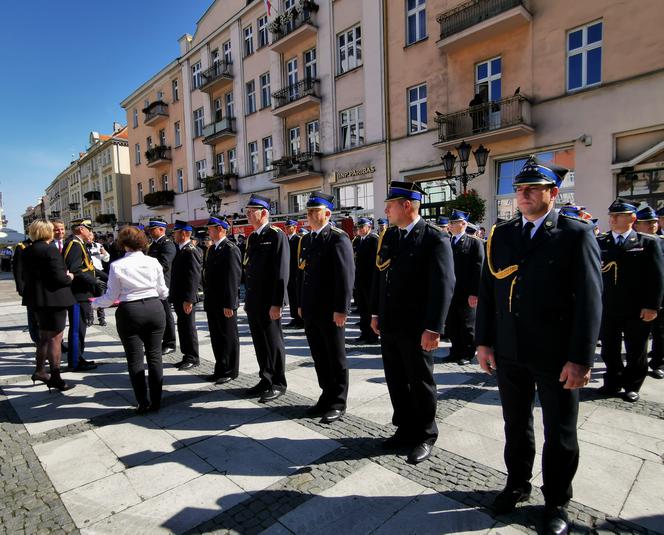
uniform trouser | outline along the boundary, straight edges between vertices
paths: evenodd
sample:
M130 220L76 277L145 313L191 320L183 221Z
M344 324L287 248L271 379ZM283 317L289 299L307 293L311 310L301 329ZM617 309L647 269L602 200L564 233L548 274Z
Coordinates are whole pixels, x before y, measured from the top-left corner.
M392 423L398 428L397 433L410 440L415 444L423 442L434 443L438 435L438 430L435 418L437 402L437 391L433 373L433 353L424 351L421 346L421 333L388 333L381 330L381 348L386 380L393 409Z
M328 318L312 318L306 317L304 321L305 332L314 362L319 385L322 391L317 404L322 410L338 409L345 410L348 392L349 374L347 364L345 345L345 327L337 327L330 314Z
M559 380L560 370L538 370L534 365L498 358L497 369L498 386L502 405L506 443L504 451L504 458L508 473L507 488L529 489L535 453L535 440L533 428L533 411L536 389L538 394L543 413L544 439L542 459L543 485L542 490L547 506L565 505L572 497L572 482L579 463L579 449L576 430L578 411L579 390L566 390Z
M655 320L651 322L652 336L652 348L650 366L653 370L658 369L664 369L664 310L660 310Z
M161 301L164 309L165 315L165 328L162 343L162 349L170 348L175 349L176 347L176 339L175 324L172 313L171 306L168 300L166 299Z
M476 309L469 306L467 300L467 296L455 296L452 301L448 314L445 331L450 340L451 344L450 354L454 360L465 359L472 360L475 354L474 329L476 314Z
M604 377L605 385L610 388L620 389L621 387L628 391L638 392L644 381L648 371L646 349L651 323L642 321L638 316L632 317L620 317L603 315L600 337L602 343L601 356L606 366L606 373ZM623 332L626 352L626 364L623 363L621 353Z
M27 321L28 331L31 339L35 344L39 344L39 328L37 319L35 314L31 307L26 307L27 317Z
M130 379L138 404L144 406L148 404L157 409L160 407L163 379L163 375L161 351L161 343L165 322L162 303L157 299L158 298L121 303L116 312L117 329L125 351ZM147 361L148 371L149 401L145 377L144 353Z
M356 291L356 302L360 318L360 322L359 326L360 330L360 338L375 339L376 335L371 328L370 293L371 289L366 283L360 283Z
M301 323L302 319L299 314L298 311L296 284L289 279L287 290L289 302L290 313L292 320Z
M199 364L199 345L196 326L196 317L195 304L193 304L191 313L187 314L183 311L183 302L174 302L173 306L175 310L177 318L177 329L180 345L180 349L183 355L183 361Z
M76 367L83 357L85 346L85 339L88 323L92 323L94 318L91 304L87 301L82 301L68 308L68 321L69 325L68 336L68 346L67 361L70 368Z
M259 375L263 384L267 387L285 390L287 386L285 375L285 350L281 320L271 320L269 316L269 307L257 311L247 312L248 321L259 367Z
M213 353L215 358L214 376L237 378L239 373L239 337L237 319L237 312L231 318L227 318L223 313L223 309L220 305L212 303L206 303L206 311Z
M97 319L101 321L101 320L105 320L106 317L104 308L97 308Z

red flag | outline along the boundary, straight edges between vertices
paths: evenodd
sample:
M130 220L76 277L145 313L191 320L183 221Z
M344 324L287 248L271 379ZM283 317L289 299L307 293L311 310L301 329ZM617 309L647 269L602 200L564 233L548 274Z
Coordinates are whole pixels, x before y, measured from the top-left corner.
M264 0L265 5L267 12L268 17L271 17L272 15L271 11L272 7L270 0Z

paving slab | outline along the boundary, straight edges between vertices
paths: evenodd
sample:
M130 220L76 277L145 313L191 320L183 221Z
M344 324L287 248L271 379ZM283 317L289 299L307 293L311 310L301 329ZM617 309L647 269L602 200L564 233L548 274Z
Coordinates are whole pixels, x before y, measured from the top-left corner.
M620 517L657 532L664 533L664 464L649 461L645 461L631 489L620 514Z

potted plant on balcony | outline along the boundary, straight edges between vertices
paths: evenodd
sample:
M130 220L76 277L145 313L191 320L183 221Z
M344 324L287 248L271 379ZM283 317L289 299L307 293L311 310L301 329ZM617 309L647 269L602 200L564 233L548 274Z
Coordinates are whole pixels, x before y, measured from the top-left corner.
M311 12L317 12L319 8L319 6L312 0L302 0L301 4L301 9L302 9L304 13Z
M175 196L175 190L164 190L162 191L156 191L145 195L143 200L145 205L149 207L153 207L163 205L173 205Z
M103 225L107 224L112 225L114 225L116 221L116 215L114 214L107 214L101 213L96 216L95 221L100 224Z

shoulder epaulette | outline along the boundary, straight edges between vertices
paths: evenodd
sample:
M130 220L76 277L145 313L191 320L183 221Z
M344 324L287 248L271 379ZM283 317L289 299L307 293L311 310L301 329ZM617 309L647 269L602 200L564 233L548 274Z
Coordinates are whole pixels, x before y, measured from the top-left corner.
M269 228L278 232L283 232L280 228L276 226L270 225Z
M520 220L520 216L518 216L506 221L503 221L499 223L496 223L495 226L496 228L512 224L519 221Z
M443 232L443 229L439 226L435 224L430 222L426 222L427 225L433 229L439 232Z
M339 234L348 234L345 231L337 227L331 227L331 230Z
M17 245L17 247L21 247L19 248L24 249L27 247L25 243L21 242L20 241Z

